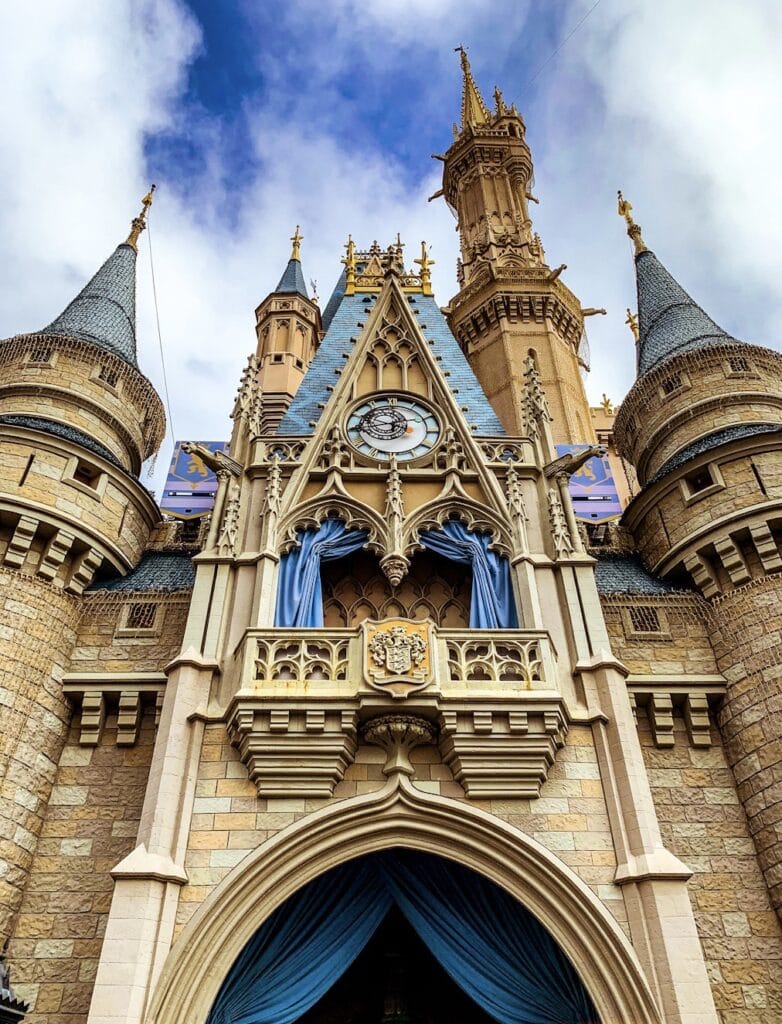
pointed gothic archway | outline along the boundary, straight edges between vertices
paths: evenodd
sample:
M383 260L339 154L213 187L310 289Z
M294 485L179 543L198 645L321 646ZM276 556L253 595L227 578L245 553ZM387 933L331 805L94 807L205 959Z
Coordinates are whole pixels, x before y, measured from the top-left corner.
M537 918L565 953L586 988L604 1024L632 1021L636 1024L661 1024L660 1015L635 955L625 935L591 890L539 843L492 816L466 804L420 792L403 776L397 775L376 793L332 804L281 831L233 869L193 917L171 951L155 991L146 1020L147 1024L205 1024L211 1007L233 963L269 915L305 884L345 861L391 847L401 847L435 854L468 867L510 893Z

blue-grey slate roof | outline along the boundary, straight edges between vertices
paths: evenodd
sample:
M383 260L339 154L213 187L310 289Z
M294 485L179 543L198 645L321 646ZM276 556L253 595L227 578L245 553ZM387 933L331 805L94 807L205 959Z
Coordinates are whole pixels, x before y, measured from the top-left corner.
M135 324L135 285L136 251L129 244L120 244L82 290L56 319L36 333L61 335L89 342L120 357L132 365L137 367Z
M344 296L347 279L346 269L343 269L326 306L323 311L322 316L322 324L324 331L328 330L335 314Z
M172 592L192 589L196 577L191 555L184 552L146 551L138 566L123 577L99 582L89 588L89 592L105 591L116 592Z
M284 272L274 292L287 294L292 293L299 294L309 299L300 259L290 259Z
M699 439L684 448L669 459L648 482L647 486L654 484L699 455L735 440L768 433L777 433L782 432L782 426L778 424L752 424L742 423L720 430Z
M736 340L714 322L670 274L651 250L645 250L636 257L636 267L639 323L638 374L640 376L675 354L716 344L737 344Z
M681 592L683 589L654 576L648 571L638 557L622 555L600 555L595 566L596 585L599 592L607 594L658 595Z
M311 423L318 421L331 393L328 386L335 387L339 378L337 371L345 366L345 353L350 353L377 299L378 295L357 293L342 298L323 340L293 401L279 427L279 434L308 435L314 431ZM465 417L478 435L504 435L505 431L433 297L417 294L408 296L408 301L418 320L425 338L431 342L431 350L443 370L450 371L446 380L460 405L466 408Z
M124 470L119 460L110 450L88 435L72 427L59 422L45 419L40 417L10 414L2 414L0 418L0 425L4 424L17 426L40 431L71 442L104 459L119 468Z

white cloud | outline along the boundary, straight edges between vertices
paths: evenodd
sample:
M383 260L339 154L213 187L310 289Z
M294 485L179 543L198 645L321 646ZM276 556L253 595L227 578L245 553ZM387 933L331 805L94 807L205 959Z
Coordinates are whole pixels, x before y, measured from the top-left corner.
M774 125L773 96L782 93L770 38L779 26L780 14L710 1L624 5L621 15L605 0L536 82L538 117L527 121L542 205L533 211L552 264L569 263L565 278L586 305L607 306L611 316L590 322L594 370L589 392L618 398L632 380L632 343L622 320L633 295L632 262L615 209L615 190L620 184L632 199L651 246L724 326L768 342L779 266L772 241L780 226L772 199L781 142L767 126ZM254 345L253 308L275 284L286 263L293 226L302 224L305 273L317 279L323 303L331 291L348 231L359 243L388 242L400 231L412 258L423 237L433 244L435 290L443 304L455 291L456 234L445 204L424 201L439 185L439 165L421 166L422 181L414 186L389 152L339 142L306 117L306 101L292 117L269 106L248 111L247 164L241 187L235 187L221 154L222 125L201 113L198 130L213 142L204 175L188 194L181 180L160 180L151 222L161 321L177 436L219 439L228 431L228 416L242 364ZM182 97L188 68L199 48L199 28L177 0L50 2L23 16L6 5L0 15L0 63L18 87L15 102L0 109L4 146L0 163L7 200L0 212L0 256L3 266L0 336L41 326L56 315L124 234L145 186L144 137L183 116ZM383 40L383 65L413 59L441 44L448 78L439 78L433 64L433 88L453 98L442 114L444 143L458 105L458 74L444 30L474 43L474 64L486 66L494 27L486 19L486 4L436 0L415 21L413 0L380 0L360 9L354 0L339 0L332 54L341 39ZM139 334L142 367L159 387L161 380L149 281L148 240L142 239L139 268ZM311 0L300 0L293 13L304 20L313 10ZM571 7L564 28L576 23L587 3ZM500 39L503 55L517 43L511 32ZM582 96L585 73L596 84ZM318 89L329 75L320 65Z

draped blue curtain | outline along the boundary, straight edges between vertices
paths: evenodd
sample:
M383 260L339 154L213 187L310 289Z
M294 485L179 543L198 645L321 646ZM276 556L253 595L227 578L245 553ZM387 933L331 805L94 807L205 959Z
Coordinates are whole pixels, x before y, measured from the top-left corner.
M404 851L380 854L380 864L386 886L410 924L453 980L485 1011L502 1024L587 1024L599 1020L585 988L556 942L531 913L500 888L465 867L432 856Z
M290 1024L312 1007L342 975L370 939L392 904L387 888L378 885L376 868L371 863L359 861L343 865L310 883L275 910L246 946L229 972L209 1015L207 1024Z
M452 520L445 523L441 530L423 531L419 537L424 547L454 562L472 565L472 585L469 627L486 629L517 628L518 620L512 590L509 564L505 557L489 549L492 539L490 534L472 532L461 522Z
M539 921L505 891L463 866L428 854L396 849L346 862L309 883L275 911L245 947L228 974L206 1024L290 1024L308 1010L340 978L372 936L393 902L397 904L415 931L456 984L500 1024L598 1024L598 1014L569 960Z
M351 530L339 519L329 517L316 529L299 530L300 544L282 556L280 562L275 625L291 627L323 627L323 606L320 567L321 562L339 559L360 549L368 539L368 530Z

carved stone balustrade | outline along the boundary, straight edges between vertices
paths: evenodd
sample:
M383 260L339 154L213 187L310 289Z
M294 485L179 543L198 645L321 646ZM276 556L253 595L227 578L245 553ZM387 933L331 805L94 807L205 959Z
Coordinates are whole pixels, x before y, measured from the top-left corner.
M328 797L355 756L359 725L387 712L419 715L430 723L444 759L469 797L536 797L566 733L570 718L558 685L556 657L547 632L514 630L439 629L431 623L391 618L350 629L286 629L248 630L236 654L236 691L226 711L229 734L262 797Z

